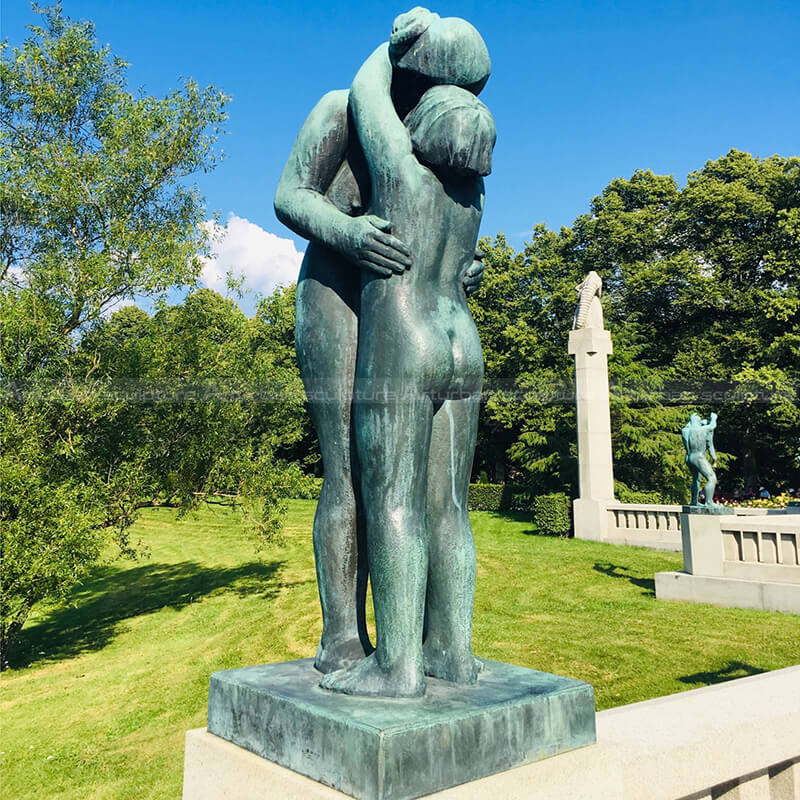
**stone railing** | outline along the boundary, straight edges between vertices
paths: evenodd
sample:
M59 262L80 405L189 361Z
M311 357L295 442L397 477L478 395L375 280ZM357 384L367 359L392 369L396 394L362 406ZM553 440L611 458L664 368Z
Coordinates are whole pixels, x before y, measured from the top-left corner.
M642 546L658 549L680 551L681 546L680 533L680 522L681 506L614 503L607 505L608 524L607 533L607 541L618 543Z
M749 507L735 507L731 508L731 512L738 516L766 516L791 514L800 514L800 503L789 503L786 508L771 508Z
M682 552L681 515L684 507L677 505L639 504L627 504L616 501L603 501L579 499L573 502L574 529L576 538L642 547L663 551ZM731 508L729 518L770 520L781 519L800 513L800 506L790 507L785 509L743 508L739 507Z
M800 558L798 544L800 537L800 515L793 519L791 515L777 516L755 518L725 517L720 522L723 550L722 575L729 577L756 580L773 580L800 583Z
M800 613L800 514L787 513L752 516L683 514L681 518L684 572L657 573L656 578L656 594L659 599L705 602L720 605Z
M575 538L637 546L658 550L680 552L681 548L680 523L681 506L650 504L626 504L611 500L605 501L578 499L573 502L573 517Z
M427 796L432 800L468 800L485 797L512 800L728 800L800 800L800 667L792 667L599 712L596 717L598 743ZM346 800L346 796L199 729L187 732L183 800L216 800L223 797L251 800L274 797L310 800Z

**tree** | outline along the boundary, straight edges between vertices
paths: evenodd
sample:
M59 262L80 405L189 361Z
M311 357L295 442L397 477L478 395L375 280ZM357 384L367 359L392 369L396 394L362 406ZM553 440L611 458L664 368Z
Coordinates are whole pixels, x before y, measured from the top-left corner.
M579 217L573 225L574 243L568 255L583 273L595 268L603 276L607 325L614 339L614 355L609 361L615 477L618 482L636 490L656 490L665 501L682 502L689 486L679 431L691 411L684 404L693 402L675 385L672 358L684 346L676 341L697 328L686 316L697 308L695 302L705 294L697 259L682 251L671 216L681 192L673 176L658 176L648 170L639 170L629 179L614 179L592 203L590 213ZM668 342L677 347L677 351L669 348Z
M305 393L295 355L294 342L296 285L280 287L262 300L252 321L252 349L253 368L259 388L258 428L262 431L281 431L280 438L273 435L272 445L279 456L289 462L297 463L308 473L321 474L322 465L318 442L308 413Z
M540 225L535 228L533 239L521 253L514 253L501 233L493 242L483 240L485 277L480 289L469 302L480 333L484 354L487 401L482 413L475 470L484 468L499 481L508 477L530 483L543 492L568 490L577 482L577 467L575 458L574 409L571 405L572 387L568 369L567 338L574 307L574 288L580 279L577 269L566 264L559 251L559 236Z
M135 505L171 505L187 511L204 501L244 506L257 531L268 538L278 532L286 494L303 484L303 474L291 461L292 447L302 437L306 421L297 367L277 342L283 334L283 319L271 320L264 312L265 305L282 305L282 289L262 302L258 316L248 320L233 301L205 288L190 293L181 304L161 307L152 318L136 307L124 308L86 332L73 360L96 365L96 378L104 383L109 412L102 423L93 426L85 457L99 474L124 471Z
M96 433L118 415L121 403L109 402L97 362L73 357L81 334L119 301L136 295L161 293L173 285L194 283L207 247L202 198L184 179L215 164L214 143L225 117L226 96L213 87L202 89L192 81L162 98L133 94L126 89L126 64L97 43L92 23L69 21L58 4L41 12L43 20L23 46L11 50L3 42L0 67L0 355L4 400L0 413L3 452L0 458L0 554L3 576L0 598L1 664L35 602L60 596L94 562L112 530L125 548L125 531L141 498L136 495L147 477L137 472L136 462L123 460L103 471L97 470Z

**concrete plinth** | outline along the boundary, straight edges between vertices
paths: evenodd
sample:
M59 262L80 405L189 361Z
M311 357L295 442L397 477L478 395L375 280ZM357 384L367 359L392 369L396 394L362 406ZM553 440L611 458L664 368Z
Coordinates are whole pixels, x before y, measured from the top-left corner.
M404 800L417 797L595 742L594 700L592 686L583 682L487 660L476 685L463 687L430 678L425 696L417 699L360 698L340 695L320 689L311 658L299 661L233 670L213 674L210 685L208 731L262 757L357 798L373 800Z
M655 574L655 585L656 595L659 600L667 600L710 604L719 606L772 611L800 614L800 584L745 580L726 577L696 575L683 572L661 572Z
M687 514L704 515L730 515L735 509L722 505L715 505L711 506L701 505L684 505L682 508L682 512Z
M572 751L435 793L428 800L641 800L709 800L730 797L760 800L800 800L800 691L800 666L740 679L600 712L597 716L597 745ZM347 800L343 794L257 756L200 729L187 732L183 800Z
M609 540L607 502L585 498L576 498L573 502L573 525L575 538L605 542Z
M709 576L722 576L723 557L723 541L720 531L720 516L711 514L707 515L691 514L683 512L681 516L682 547L684 559L684 568L687 573Z

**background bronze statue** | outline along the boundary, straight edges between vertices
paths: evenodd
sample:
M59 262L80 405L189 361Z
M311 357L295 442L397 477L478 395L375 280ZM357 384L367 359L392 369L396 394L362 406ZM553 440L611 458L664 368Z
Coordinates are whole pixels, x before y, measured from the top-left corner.
M412 252L393 228L396 221L369 213L371 185L363 152L354 129L347 89L325 95L303 125L283 173L275 198L276 215L291 229L310 240L298 280L297 297L296 350L314 424L320 441L325 478L314 524L314 545L324 630L314 663L323 673L348 666L370 652L364 613L367 573L359 473L352 422L352 399L358 345L362 274L391 282L412 266ZM416 9L396 19L388 50L391 61L391 100L395 117L404 117L429 86L451 82L478 93L489 76L490 59L479 33L462 19L443 19L423 9ZM476 289L483 269L470 252L466 258L461 294Z
M713 433L716 428L718 415L712 412L709 420L704 420L696 413L691 414L689 421L681 431L682 438L686 451L685 460L692 473L691 496L691 506L697 506L703 505L710 508L720 508L719 504L714 502L717 480L713 467L716 467L716 453L713 441ZM704 489L705 499L703 504L698 500L703 477L706 481ZM706 450L710 456L713 466L706 456Z

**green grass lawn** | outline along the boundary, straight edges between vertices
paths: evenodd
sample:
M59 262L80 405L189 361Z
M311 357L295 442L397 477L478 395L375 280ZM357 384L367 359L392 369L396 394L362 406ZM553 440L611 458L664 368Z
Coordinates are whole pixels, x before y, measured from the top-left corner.
M42 612L25 627L15 663L2 677L1 790L3 798L128 799L180 798L184 731L204 725L209 674L214 670L312 656L321 630L311 543L314 501L295 501L291 505L286 542L256 556L252 542L241 534L235 513L207 510L177 523L169 510L147 510L133 531L150 548L149 559L110 562L74 591L66 605ZM479 512L472 514L479 560L474 639L476 655L585 679L594 685L599 709L689 689L740 676L800 663L800 616L655 601L653 572L681 567L680 555L534 535L526 518Z

